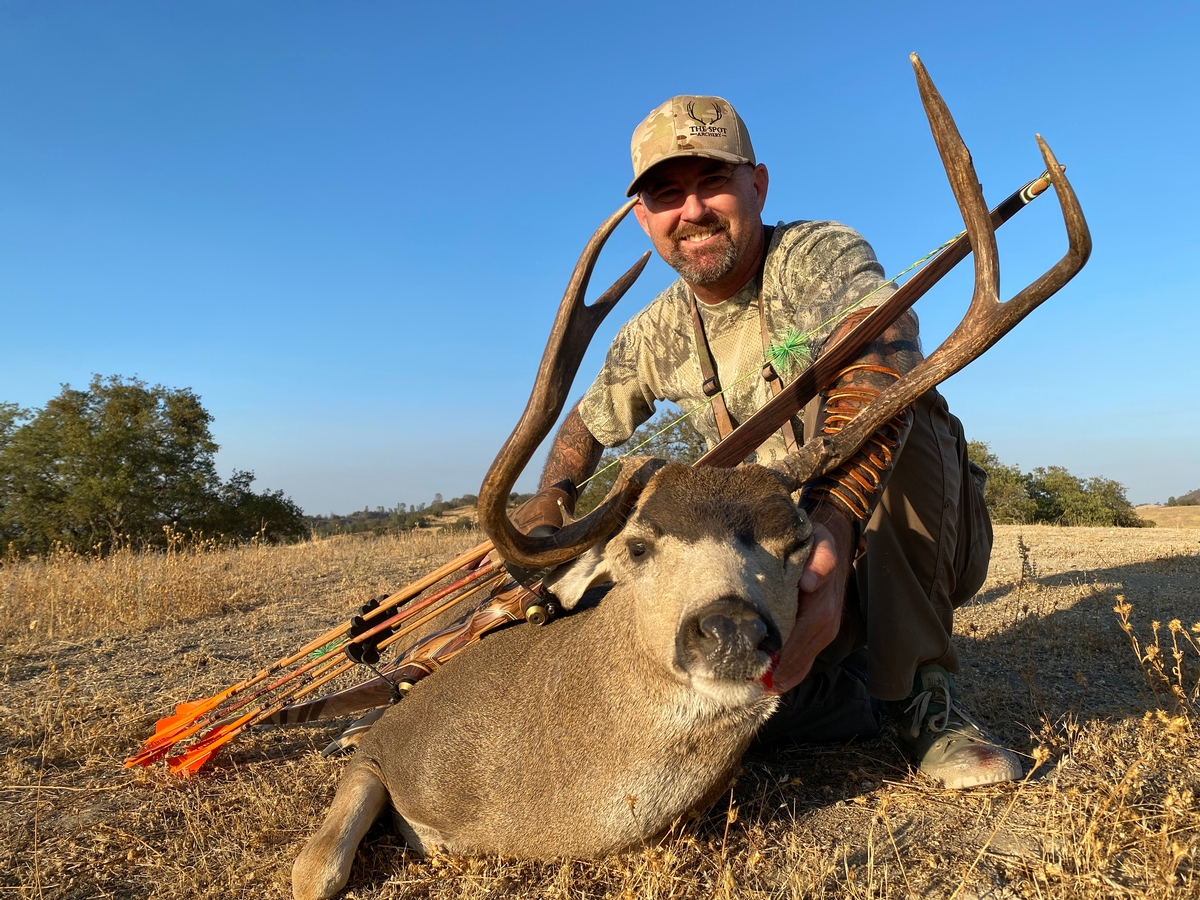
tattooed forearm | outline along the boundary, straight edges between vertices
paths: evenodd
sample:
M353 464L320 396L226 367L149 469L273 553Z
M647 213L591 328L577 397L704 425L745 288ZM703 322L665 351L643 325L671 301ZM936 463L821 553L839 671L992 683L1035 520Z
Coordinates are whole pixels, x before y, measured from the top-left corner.
M879 339L869 345L857 361L857 365L880 367L894 370L903 375L912 369L922 358L916 320L911 314L905 314L889 327ZM876 393L890 386L896 380L892 377L868 368L849 368L836 383L835 387L862 387L873 388ZM852 315L840 326L831 343L839 340L871 312L867 310Z
M560 429L550 450L541 479L540 489L544 489L565 479L569 479L577 486L593 473L603 452L603 447L590 432L580 416L577 407L572 409Z
M857 452L835 469L805 487L805 506L814 513L828 507L842 513L861 532L861 526L869 518L885 487L905 433L912 420L912 406L877 430ZM881 392L895 383L896 379L913 368L921 358L915 318L905 314L894 324L852 364L844 369L824 393L825 406L822 430L825 435L835 435ZM865 316L865 311L849 318L838 334L839 338Z

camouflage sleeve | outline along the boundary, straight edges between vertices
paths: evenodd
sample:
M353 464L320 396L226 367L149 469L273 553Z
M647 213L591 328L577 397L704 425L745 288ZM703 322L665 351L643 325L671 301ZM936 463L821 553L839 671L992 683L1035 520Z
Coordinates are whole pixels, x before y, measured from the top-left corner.
M636 317L621 328L608 351L604 365L577 407L580 416L592 435L606 447L617 446L627 441L637 427L650 418L654 411L655 396L652 390L643 380L639 372L642 338Z
M892 285L881 286L885 283L884 271L868 242L853 229L834 222L808 222L788 227L779 247L785 253L778 271L781 292L794 304L794 323L801 332L814 332L812 341L818 345L831 335L841 320L829 321L840 313L849 310L868 309L881 303L896 290Z

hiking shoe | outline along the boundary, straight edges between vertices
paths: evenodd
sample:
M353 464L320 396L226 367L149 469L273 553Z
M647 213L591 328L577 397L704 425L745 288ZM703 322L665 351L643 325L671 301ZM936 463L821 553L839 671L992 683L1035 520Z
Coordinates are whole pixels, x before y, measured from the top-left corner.
M920 771L942 782L947 789L959 789L1020 779L1024 772L1017 754L998 744L953 698L951 674L939 666L926 666L919 669L913 695L906 701L900 701L892 706L896 715L900 742L918 763Z

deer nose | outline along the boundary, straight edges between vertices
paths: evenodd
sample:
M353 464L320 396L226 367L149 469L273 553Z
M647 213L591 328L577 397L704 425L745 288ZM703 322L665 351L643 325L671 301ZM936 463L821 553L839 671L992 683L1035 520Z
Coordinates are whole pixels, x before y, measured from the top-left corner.
M677 642L677 657L682 669L691 670L698 666L716 677L740 680L758 677L764 664L764 653L778 650L778 639L773 637L773 630L757 611L743 600L736 598L723 598L694 613L681 629Z
M699 623L699 628L703 635L718 646L723 645L735 646L742 645L756 649L768 633L765 623L756 616L736 619L728 615L714 614L705 617Z

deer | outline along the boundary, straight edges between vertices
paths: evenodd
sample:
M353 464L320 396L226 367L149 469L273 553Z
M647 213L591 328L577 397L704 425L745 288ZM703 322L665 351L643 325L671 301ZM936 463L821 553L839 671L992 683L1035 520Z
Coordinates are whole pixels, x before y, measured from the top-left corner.
M332 897L346 885L359 842L389 805L398 831L414 851L524 858L599 857L663 836L684 814L705 809L731 785L742 755L779 702L771 690L772 663L796 622L799 577L812 544L812 528L793 496L803 485L846 460L877 429L929 389L976 358L1080 270L1091 252L1090 236L1075 193L1045 140L1037 139L1064 218L1069 248L1055 265L1005 303L999 301L995 230L968 152L939 93L914 53L912 60L927 117L974 252L975 286L966 316L941 346L863 409L837 435L815 438L776 466L692 467L641 457L628 458L610 494L593 511L550 534L522 532L505 510L511 488L561 413L586 348L599 324L642 271L648 252L590 306L583 297L602 245L636 200L626 204L601 225L584 249L563 297L525 411L486 475L478 497L481 525L506 563L540 573L566 613L546 627L515 626L496 631L417 684L372 727L348 765L325 820L297 857L292 875L295 900Z

